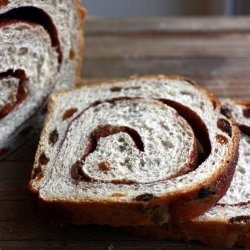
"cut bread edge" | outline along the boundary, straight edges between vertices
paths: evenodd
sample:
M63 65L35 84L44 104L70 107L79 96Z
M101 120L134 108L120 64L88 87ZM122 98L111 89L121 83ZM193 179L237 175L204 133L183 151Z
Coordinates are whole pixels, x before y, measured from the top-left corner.
M35 189L30 180L29 188L33 194L37 197L38 209L41 215L46 219L57 223L70 224L107 224L115 226L152 225L151 224L165 223L171 220L189 220L201 214L214 205L225 194L233 176L238 156L238 146L240 133L238 128L233 120L233 126L232 133L234 138L228 159L225 159L223 166L209 181L202 186L197 186L178 195L162 197L160 200L147 202L103 202L92 200L80 200L72 201L68 200L44 199L40 197L39 192ZM55 106L57 97L66 93L74 93L75 90L62 91L52 94L48 107L49 112L46 119L45 126L49 120ZM187 80L206 96L216 108L220 108L219 103L214 96L191 80ZM200 199L198 195L201 189L208 185L215 190L216 194L205 199ZM186 78L178 76L148 76L138 77L133 76L132 79L163 79L161 78L180 80L186 80ZM45 128L41 134L40 145L45 138L47 132ZM39 145L35 161L38 161L38 158L42 151ZM93 89L102 85L102 83L92 84ZM117 82L114 79L106 84L111 84ZM94 216L101 214L103 216ZM127 78L124 82L128 81Z
M0 160L3 160L9 157L13 152L24 144L29 139L36 133L40 132L41 128L36 120L40 121L43 116L43 112L45 103L43 106L38 109L36 113L32 114L29 119L23 121L22 125L18 127L18 131L22 135L17 135L10 138L0 150ZM68 82L67 88L78 85L81 80L80 75L81 77L81 69L83 61L83 55L85 47L84 32L84 24L87 11L81 4L81 0L74 0L74 4L76 9L78 18L77 19L77 26L79 26L79 47L78 52L74 60L77 61L74 71L75 71L74 81ZM27 21L14 20L13 21L21 23L26 23L33 27L38 24ZM28 129L26 128L31 128L32 132L22 134L22 131ZM57 83L59 89L61 88ZM7 22L12 22L11 20ZM47 103L47 98L46 101Z

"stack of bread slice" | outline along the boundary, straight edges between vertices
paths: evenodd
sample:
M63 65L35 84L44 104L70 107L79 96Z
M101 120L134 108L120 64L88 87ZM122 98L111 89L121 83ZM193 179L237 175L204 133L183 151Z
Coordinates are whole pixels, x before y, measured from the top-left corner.
M233 116L239 126L241 133L239 148L239 157L234 176L229 188L227 192L219 202L205 213L200 216L189 221L181 222L174 221L167 224L152 226L142 226L126 228L127 231L139 235L152 238L161 239L167 239L198 240L207 245L225 247L231 247L235 245L246 247L250 247L250 192L248 171L250 167L250 101L242 100L235 100L225 99L220 101L223 104L222 109L227 116Z
M36 0L1 0L0 5L0 142L0 158L4 157L12 150L20 145L41 123L47 101L50 96L46 121L41 136L29 184L29 188L37 200L39 212L48 220L59 223L112 225L130 233L157 239L198 240L207 245L229 247L236 245L250 248L250 194L248 169L250 165L250 101L224 99L220 100L191 80L177 76L156 76L132 77L126 80L116 80L70 90L64 90L75 85L80 78L80 70L83 47L82 26L85 14L79 0L56 0L52 1ZM53 91L63 89L51 95Z
M33 129L39 121L38 115L42 113L47 100L50 93L57 89L64 89L74 86L80 75L80 68L82 56L83 42L82 25L85 11L80 5L80 0L54 1L32 0L4 0L0 2L0 72L0 158L4 156L23 142L26 137L32 133Z
M29 186L30 190L37 198L39 212L52 222L80 224L103 224L121 227L127 231L148 237L166 239L200 240L206 244L218 246L249 245L249 209L248 166L250 162L250 104L244 101L223 100L219 101L210 93L191 80L176 76L147 76L145 77L133 77L123 81L119 80L56 93L51 96L49 104L49 111L39 144Z

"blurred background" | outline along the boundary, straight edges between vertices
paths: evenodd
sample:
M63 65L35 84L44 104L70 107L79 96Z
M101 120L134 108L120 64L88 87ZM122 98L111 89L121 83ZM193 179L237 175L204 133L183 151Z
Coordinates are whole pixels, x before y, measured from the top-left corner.
M244 15L250 14L250 0L83 0L83 4L87 8L89 12L89 16L104 17L108 18L145 17L168 16L198 16L221 15L229 16Z
M194 79L220 97L244 97L249 98L250 94L249 82L250 76L250 0L83 0L83 4L88 10L88 21L85 27L86 40L85 61L82 73L88 80L88 82L113 78L121 78L136 74L142 75L159 74L180 74ZM138 20L132 18L143 18Z

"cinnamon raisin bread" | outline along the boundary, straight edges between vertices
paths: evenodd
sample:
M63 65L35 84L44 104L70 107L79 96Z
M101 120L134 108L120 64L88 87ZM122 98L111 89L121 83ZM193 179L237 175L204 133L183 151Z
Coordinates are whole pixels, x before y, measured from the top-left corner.
M191 81L180 77L153 76L133 78L123 81L117 81L55 94L51 97L46 125L42 133L29 186L32 191L38 198L38 207L42 214L56 222L82 224L86 223L122 226L163 223L173 220L186 220L199 215L212 206L224 195L232 178L236 163L239 138L239 130L232 120L220 112L220 105L212 95Z
M222 113L228 117L232 115L235 117L241 129L241 136L239 150L239 158L233 180L226 194L216 205L203 215L191 221L180 224L171 224L171 223L159 226L129 228L128 231L145 236L162 239L175 239L198 240L206 244L218 247L232 247L233 245L237 245L245 247L250 247L250 189L249 185L250 177L248 173L250 166L250 101L234 100L226 99L221 101L223 105L221 109Z
M80 1L76 0L59 1L27 0L22 1L14 0L5 0L0 2L0 101L0 157L4 156L9 151L20 144L24 139L32 130L38 118L34 119L34 115L40 110L47 99L49 94L55 89L67 88L74 85L79 77L83 45L82 28L81 28L85 11L80 6Z

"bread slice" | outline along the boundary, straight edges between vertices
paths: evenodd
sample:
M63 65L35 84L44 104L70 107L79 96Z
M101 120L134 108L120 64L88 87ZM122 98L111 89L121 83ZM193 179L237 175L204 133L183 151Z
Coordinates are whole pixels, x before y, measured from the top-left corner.
M241 129L241 136L239 150L239 159L233 180L226 194L216 205L203 215L189 222L178 224L169 224L151 227L139 227L127 229L127 230L143 236L147 236L160 239L175 239L198 240L206 244L218 247L231 247L235 245L250 247L250 191L249 182L250 174L248 174L250 163L250 101L236 100L224 99L226 100L222 100L222 112L227 116L233 115L236 119Z
M220 105L212 95L191 81L181 77L149 76L132 78L122 81L116 81L59 93L52 95L49 106L49 114L40 141L29 186L31 190L38 198L39 209L45 217L61 223L90 224L106 224L118 226L163 223L173 219L186 220L199 215L212 206L224 195L232 178L236 163L239 138L239 130L232 120L220 112Z
M76 0L58 1L28 0L21 1L15 0L0 2L0 41L1 39L0 65L0 158L4 156L11 150L18 146L30 134L40 121L39 117L33 117L39 110L43 112L43 107L47 100L50 93L56 89L62 89L72 87L76 82L80 75L80 67L81 63L83 46L82 25L85 12L80 6L80 1Z

